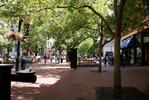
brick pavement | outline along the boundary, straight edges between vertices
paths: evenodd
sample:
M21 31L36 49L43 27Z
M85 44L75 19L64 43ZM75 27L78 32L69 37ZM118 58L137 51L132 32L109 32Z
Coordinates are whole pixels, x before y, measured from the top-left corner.
M102 72L103 73L98 73L97 71L98 67L80 67L76 70L72 70L69 68L69 64L53 65L35 64L31 66L33 66L33 70L35 70L38 78L36 83L32 84L33 83L30 83L12 82L12 89L11 96L12 100L96 100L95 86L96 87L105 86L109 87L113 86L113 67L103 67ZM147 67L126 67L121 69L122 73L122 86L131 86L135 87L144 93L148 95L149 95L149 77L148 79L149 73L149 66Z

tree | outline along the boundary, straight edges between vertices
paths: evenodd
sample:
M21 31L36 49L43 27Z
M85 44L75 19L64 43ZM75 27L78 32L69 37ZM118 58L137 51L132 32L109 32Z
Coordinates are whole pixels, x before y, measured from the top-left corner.
M18 28L18 32L22 31L21 28L21 26L23 26L23 30L25 32L22 32L26 34L25 35L29 33L27 31L28 31L30 20L30 18L35 11L36 13L36 9L40 8L38 9L40 9L44 6L42 5L46 6L47 0L46 0L43 2L37 1L23 0L19 1L21 0L9 0L3 8L2 10L1 8L1 14L6 17L10 20L11 24L14 23L16 26L16 22L20 21L19 22ZM20 54L20 40L18 40L17 49L16 67L16 72L18 69L18 65L19 59L18 61ZM23 20L24 21L23 25L22 24ZM35 5L37 6L32 6ZM29 15L29 20L28 18ZM26 32L26 28L27 30Z
M125 7L126 0L114 0L113 2L109 2L113 5L112 9L113 7L114 18L115 25L111 25L114 26L115 29L113 30L111 26L110 28L110 25L106 19L96 10L93 7L89 6L83 6L86 7L92 10L96 15L100 17L111 33L112 34L114 35L114 41L115 45L113 46L115 46L114 53L114 89L113 87L114 91L113 89L114 93L114 97L115 95L116 97L121 95L121 75L120 71L121 73L120 68L120 44L121 34L123 30L123 26L122 28L123 24L122 22L123 20L123 15L124 11L126 15L127 14L131 14L129 13L125 12L124 7ZM134 4L135 6L134 2L130 1L129 2L130 4ZM130 17L129 15L129 18L133 18L135 17ZM133 25L135 24L130 24Z
M37 1L23 0L19 1L21 0L10 0L6 2L5 6L2 7L1 11L1 15L3 15L6 19L7 17L8 21L7 23L11 25L12 24L16 25L17 27L18 20L23 20L23 24L21 30L21 32L22 30L25 36L24 40L29 40L23 43L23 46L27 47L29 44L32 46L30 47L35 47L34 44L35 43L30 43L32 42L34 41L29 41L32 40L34 40L34 38L37 35L34 33L31 33L35 31L31 31L29 33L29 27L30 29L30 30L34 30L31 24L30 25L30 22L34 22L32 24L36 24L36 26L40 25L40 26L44 24L46 25L43 26L48 25L46 24L45 23L49 22L47 20L48 16L49 17L47 13L47 11L39 12L41 11L37 12L38 9L42 9L42 8L47 6L47 4L49 4L48 0L44 0L43 2ZM35 30L38 30L43 28L39 27L38 28L40 29L37 29L37 28L37 26ZM26 36L29 34L32 36L30 37ZM44 31L37 31L35 32L40 32L40 33ZM46 38L44 38L38 40L44 41L42 40ZM43 42L38 42L41 43L43 44ZM42 47L37 46L40 48ZM35 6L32 5L37 5ZM38 18L43 18L41 19ZM31 34L34 34L34 36L33 35ZM36 18L36 22L35 20ZM31 45L33 44L33 46ZM45 15L47 16L44 16ZM32 37L33 36L33 39ZM28 39L29 38L31 39Z
M63 9L60 10L57 10L57 17L55 18L51 18L53 19L50 23L50 34L51 32L50 36L52 36L55 40L54 48L55 47L60 49L64 49L69 51L70 49L77 48L80 43L92 35L90 31L89 33L89 30L86 30L85 27L88 23L87 17L90 17L86 14L86 15L88 16L82 16L83 14L81 13L84 13L85 15L85 12L81 11L77 11L67 12ZM59 14L60 11L60 16ZM65 18L64 16L65 14Z
M109 34L107 34L109 33L105 31L107 31L105 26L102 21L101 19L101 22L99 26L101 28L98 29L99 31L98 30L100 39L99 42L99 48L98 52L99 56L99 65L98 72L101 72L101 67L102 67L101 63L102 59L101 60L102 54L102 50L105 45L106 44L113 40L114 36ZM105 35L105 33L106 33L106 34ZM109 38L109 39L108 40L108 38Z
M78 47L78 53L81 55L79 56L88 55L91 53L89 52L93 44L93 42L92 38L89 38L80 43L80 45Z
M106 3L110 6L108 7L112 7L112 11L111 12L115 15L113 16L112 16L114 23L111 28L111 26L107 19L106 21L105 15L104 17L99 11L98 13L98 11L94 6L86 4L79 5L80 3L79 1L79 4L77 0L73 0L70 6L75 9L86 8L87 8L94 12L103 22L106 26L107 28L114 37L115 48L114 51L114 96L120 96L121 94L121 76L120 71L121 73L120 68L120 44L121 34L123 30L124 32L125 23L121 22L123 21L123 13L126 17L126 15L129 16L124 18L128 18L127 20L128 22L128 19L136 18L129 15L132 14L126 11L133 11L127 8L123 8L125 7L126 0L112 0ZM134 7L135 9L138 8L138 3L131 0L130 0L128 4L129 8ZM137 19L138 18L142 16L138 16L139 14L137 15ZM132 4L135 6L129 6L130 4ZM133 24L132 24L133 26L135 25ZM127 9L129 10L126 10Z
M114 49L115 47L114 52L114 91L113 89L114 93L114 97L115 95L116 97L121 95L121 78L120 63L120 45L121 33L122 27L123 13L126 0L121 0L119 4L118 5L118 1L116 0L114 0L114 7L115 19L116 23L115 27L114 42L115 42Z

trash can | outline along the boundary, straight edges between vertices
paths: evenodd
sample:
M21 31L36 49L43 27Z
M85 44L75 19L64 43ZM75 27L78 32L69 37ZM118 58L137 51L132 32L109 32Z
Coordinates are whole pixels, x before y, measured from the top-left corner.
M13 64L0 64L0 98L4 100L11 100L11 69L13 66Z
M69 52L69 56L70 62L71 62L70 67L74 69L77 69L77 49L71 49L70 54Z

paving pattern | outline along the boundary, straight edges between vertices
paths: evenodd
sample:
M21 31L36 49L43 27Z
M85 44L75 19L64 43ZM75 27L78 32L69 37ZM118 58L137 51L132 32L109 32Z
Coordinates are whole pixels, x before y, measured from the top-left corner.
M102 68L102 72L100 73L97 72L98 68L96 67L80 67L75 70L71 69L70 70L69 64L65 63L56 65L52 64L53 65L47 64L45 65L41 63L37 64L30 65L35 72L36 70L37 79L36 83L29 83L15 82L11 82L11 100L96 100L96 96L95 89L97 87L112 87L113 85L113 67L104 67ZM143 67L137 67L133 66L135 67L125 67L121 69L122 79L122 86L127 86L134 87L141 91L142 92L147 95L149 95L149 66Z

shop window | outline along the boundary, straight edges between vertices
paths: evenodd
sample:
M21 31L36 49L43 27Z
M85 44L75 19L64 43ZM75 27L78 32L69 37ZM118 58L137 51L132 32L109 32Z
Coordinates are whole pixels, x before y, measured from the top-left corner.
M149 36L145 36L144 39L144 43L145 43L149 42Z
M142 51L140 47L137 47L137 63L140 64L141 64L142 55Z

